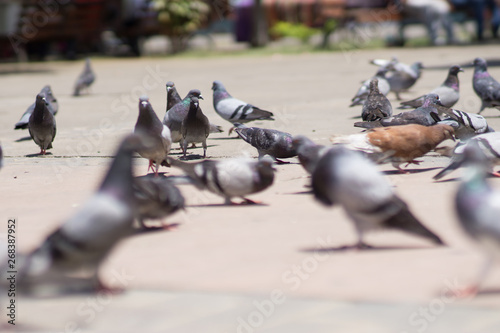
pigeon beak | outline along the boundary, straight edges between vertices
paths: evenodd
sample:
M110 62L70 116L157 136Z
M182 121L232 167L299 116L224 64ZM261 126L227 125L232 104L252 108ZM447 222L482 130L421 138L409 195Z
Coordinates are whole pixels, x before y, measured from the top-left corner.
M200 99L204 100L203 96L200 94L198 98L199 99Z
M438 99L436 102L437 105L441 106L445 107L444 106L440 100Z

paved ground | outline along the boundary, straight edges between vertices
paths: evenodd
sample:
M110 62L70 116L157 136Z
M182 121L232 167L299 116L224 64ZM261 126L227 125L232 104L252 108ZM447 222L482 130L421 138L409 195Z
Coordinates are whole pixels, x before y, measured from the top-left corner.
M226 207L220 197L185 186L181 187L188 204L187 210L169 218L167 222L181 224L176 231L137 236L123 241L102 267L101 276L108 285L125 288L124 294L37 299L18 299L18 322L20 331L75 332L145 331L170 332L423 332L498 332L500 328L498 313L500 305L500 267L496 267L485 282L485 291L474 299L458 300L451 291L472 281L484 259L458 227L453 210L453 199L457 181L434 183L432 177L448 160L432 154L413 174L396 174L390 165L380 166L399 194L422 221L444 239L449 246L436 248L424 240L397 232L370 234L366 239L380 249L363 251L337 251L338 247L355 241L354 227L339 208L327 209L316 203L307 191L308 177L294 158L289 165L279 165L274 187L250 197L267 205ZM360 82L376 72L368 59L397 56L406 63L421 61L428 66L464 63L478 56L489 58L498 57L499 46L486 46L379 50L352 52L248 57L192 58L95 59L94 67L98 77L90 95L77 98L71 97L73 81L84 66L82 62L60 62L0 65L1 106L0 111L0 137L6 158L4 167L0 172L2 221L14 216L18 221L18 247L23 253L33 249L56 227L75 212L97 187L121 137L132 130L137 117L138 97L146 92L159 116L163 118L165 106L164 81L173 80L182 96L191 88L200 88L205 98L201 105L208 118L227 129L231 126L214 113L210 88L213 80L220 79L233 95L275 112L276 122L258 122L254 125L285 130L293 134L304 134L321 143L328 143L331 135L357 133L352 124L360 109L347 107ZM58 130L51 156L40 157L27 131L14 131L13 126L44 84L51 84L61 106L57 118ZM256 157L255 149L222 133L209 137L208 156L214 159L248 154ZM472 68L460 74L462 98L456 108L476 112L480 104L471 87ZM411 98L429 91L444 80L447 70L427 70L413 89L403 96ZM500 128L497 110L484 111L493 128ZM137 175L146 173L147 161L137 158L135 171ZM491 67L491 74L500 79L500 68ZM164 169L169 174L180 174L177 170ZM191 154L200 154L202 149L193 149Z

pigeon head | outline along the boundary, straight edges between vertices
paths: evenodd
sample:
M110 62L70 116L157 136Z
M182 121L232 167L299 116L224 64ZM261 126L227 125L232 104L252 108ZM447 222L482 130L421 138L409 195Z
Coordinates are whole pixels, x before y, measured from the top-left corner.
M194 97L196 97L198 99L203 99L202 94L201 96L201 91L197 89L193 89L189 91L186 97L192 99Z
M38 93L40 94L37 94L36 99L36 103L40 105L41 103L46 104L47 104L47 102L45 97L42 93Z
M377 78L373 78L370 82L370 92L379 92L378 86L378 82L379 82Z
M298 136L294 136L292 142L293 148L298 151L302 148L308 149L307 148L315 145L315 143L310 139L305 136L301 135L296 135Z
M217 80L216 79L213 83L212 88L212 90L216 91L217 90L225 90L225 88L221 81Z
M198 97L194 96L192 97L191 98L191 104L190 104L193 109L197 110L199 106L199 101Z
M169 80L166 84L166 88L167 92L171 90L171 89L175 87L175 86L174 82L170 81Z
M438 95L436 94L426 94L424 102L423 107L426 107L436 105L443 106L443 105L440 100Z
M449 70L449 74L452 75L456 75L460 72L464 72L464 71L460 66L456 65L452 66L451 66Z
M480 71L482 72L487 71L487 64L485 60L486 59L480 58L479 57L474 59L473 64L476 71Z
M150 105L148 96L147 96L144 95L139 98L139 108L145 108L149 105Z

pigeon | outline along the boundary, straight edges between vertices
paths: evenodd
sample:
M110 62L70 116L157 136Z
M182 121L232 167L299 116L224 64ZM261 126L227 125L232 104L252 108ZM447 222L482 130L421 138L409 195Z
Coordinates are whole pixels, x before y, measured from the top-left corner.
M358 241L354 247L359 248L371 247L362 241L365 233L372 230L394 229L401 230L416 235L424 237L436 244L443 245L443 241L436 235L422 224L412 213L405 202L394 193L391 186L377 169L374 164L357 152L348 149L342 146L337 146L330 149L320 160L312 175L312 187L315 198L324 205L331 206L337 204L341 205L348 216L353 220L358 236Z
M41 149L40 154L45 155L47 149L52 149L52 143L55 137L56 133L56 123L55 118L48 108L46 104L45 98L42 94L38 94L36 97L35 107L29 119L29 132L31 137L34 141Z
M18 288L28 293L46 293L55 290L60 291L63 287L65 292L73 291L93 291L104 287L98 277L98 267L118 242L133 233L133 221L135 214L135 208L132 189L132 154L142 142L136 135L130 135L123 140L99 188L94 195L83 204L76 214L64 222L61 226L51 233L41 245L28 255L24 263L20 266L17 284ZM86 273L86 278L77 283L76 278L70 276L77 272Z
M492 259L500 260L500 225L498 217L500 214L500 191L494 189L486 180L486 175L488 171L488 160L490 159L483 154L483 149L479 148L476 141L473 141L464 148L464 158L465 162L468 166L456 193L455 198L455 210L457 214L459 222L464 231L482 248L487 256L485 263L479 273L477 278L473 284L458 293L461 297L474 295L479 291L482 282L487 275L491 266Z
M50 85L44 86L40 92L45 98L49 111L54 115L56 115L58 111L58 104L57 100L53 94ZM15 125L15 129L27 129L28 125L29 119L35 107L36 103L32 103L27 109L24 113L19 121Z
M437 123L450 124L455 130L455 137L460 140L465 141L476 135L485 133L494 132L494 129L489 126L486 120L483 116L476 114L469 113L462 111L454 109L447 109L444 111L445 117Z
M378 81L378 88L380 92L384 95L388 94L390 90L390 86L385 76L387 72L387 67L384 66L378 69L377 73L371 78L363 82L361 87L359 89L356 94L351 100L352 103L348 106L352 107L356 105L362 105L366 99L370 90L369 86L372 79L376 78Z
M297 153L298 158L300 163L309 174L312 174L319 160L327 151L330 147L325 146L316 144L310 139L305 136L301 135L293 136L292 144Z
M81 93L84 89L88 91L89 87L92 85L95 80L95 75L91 67L91 65L90 58L87 58L85 63L85 67L83 71L78 78L75 84L73 96L80 96Z
M457 144L453 151L453 154L449 164L433 177L433 179L438 180L444 177L453 171L459 168L463 165L465 160L464 151L466 147L470 144L478 147L486 157L485 162L489 168L489 171L496 176L500 176L499 172L493 172L493 167L500 164L500 132L492 132L475 136L465 142L461 142Z
M205 189L218 195L225 199L225 204L233 204L231 199L235 197L239 197L243 199L245 203L256 203L244 196L262 191L271 186L274 180L274 174L275 170L271 159L267 157L259 160L255 160L246 158L231 158L217 161L213 160L205 160L201 162L192 163L175 160L169 157L169 162L172 166L180 168L191 180L194 185L200 189Z
M246 123L255 120L274 120L273 113L259 108L231 96L227 91L221 82L216 80L213 84L212 88L213 92L213 105L216 112L218 114L224 119L233 124L236 123Z
M203 113L199 106L199 102L197 97L192 97L191 99L188 113L185 117L181 124L182 145L184 156L183 154L184 159L186 157L187 147L188 143L194 143L201 142L203 147L203 158L207 157L206 156L207 145L206 141L209 135L210 131L210 124L208 119Z
M415 62L410 66L396 60L387 65L389 70L388 74L386 78L389 83L391 91L395 93L397 99L401 100L399 93L406 91L414 85L421 75L421 70L423 66L421 62Z
M483 112L485 108L493 108L495 107L500 109L500 83L496 80L488 73L487 69L487 65L486 61L482 58L475 58L473 63L474 67L474 72L472 81L474 90L477 95L481 100L482 104L479 113Z
M139 105L139 115L134 129L134 133L148 138L148 145L143 145L137 152L140 156L149 160L148 171L153 169L153 164L155 164L154 173L157 177L160 165L166 165L166 158L170 151L172 142L170 129L161 122L153 109L147 97L144 96L140 98Z
M362 121L374 121L383 119L392 116L392 106L390 102L384 94L379 91L378 84L378 79L374 78L370 83L370 91L363 105L362 112Z
M460 96L459 91L459 84L458 73L464 71L459 65L455 65L450 67L447 78L442 84L431 91L430 93L436 94L438 95L443 106L450 108L454 106L458 101ZM422 106L424 102L425 95L412 100L399 103L402 105L397 109L403 109L416 108Z
M148 219L162 219L184 208L184 198L178 188L166 177L151 177L148 175L134 178L133 183L134 196L137 206L137 218L142 228L146 229L150 228L143 222Z
M265 155L268 155L275 159L278 163L286 163L277 159L282 158L290 158L296 156L297 153L293 147L292 142L293 139L291 134L273 129L266 129L255 127L248 127L238 123L235 123L235 130L239 137L257 149L259 158L261 158Z
M170 81L166 82L167 100L166 110L167 112L176 104L180 103L182 100L176 89L174 82Z
M382 127L413 124L418 124L426 126L430 126L435 124L440 120L438 107L442 105L437 94L427 94L424 103L421 107L414 110L403 112L393 116L375 121L365 122L355 122L354 127L370 128Z
M453 135L454 131L451 126L443 124L438 124L431 126L424 126L416 124L379 128L375 128L361 133L345 136L335 137L331 140L333 144L342 144L346 147L363 153L373 161L380 164L385 163L390 163L401 172L405 171L401 169L400 164L405 163L420 164L415 159L424 155L433 149L444 140L449 139L454 139Z
M162 122L171 130L172 143L181 142L182 138L181 129L181 125L190 108L191 100L193 97L197 97L199 99L203 99L200 90L196 89L191 89L188 93L184 99L179 103L175 105L167 111ZM182 143L181 146L182 149Z

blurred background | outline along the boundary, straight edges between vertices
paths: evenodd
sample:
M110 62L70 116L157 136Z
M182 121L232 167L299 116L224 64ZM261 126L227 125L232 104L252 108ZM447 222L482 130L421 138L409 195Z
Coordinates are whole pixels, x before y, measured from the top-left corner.
M272 45L317 49L342 49L370 47L435 45L498 42L498 26L500 22L499 0L213 0L0 0L0 61L17 61L57 59L73 59L91 54L100 54L110 56L138 56L146 54L174 54L196 49L215 51L244 50Z

